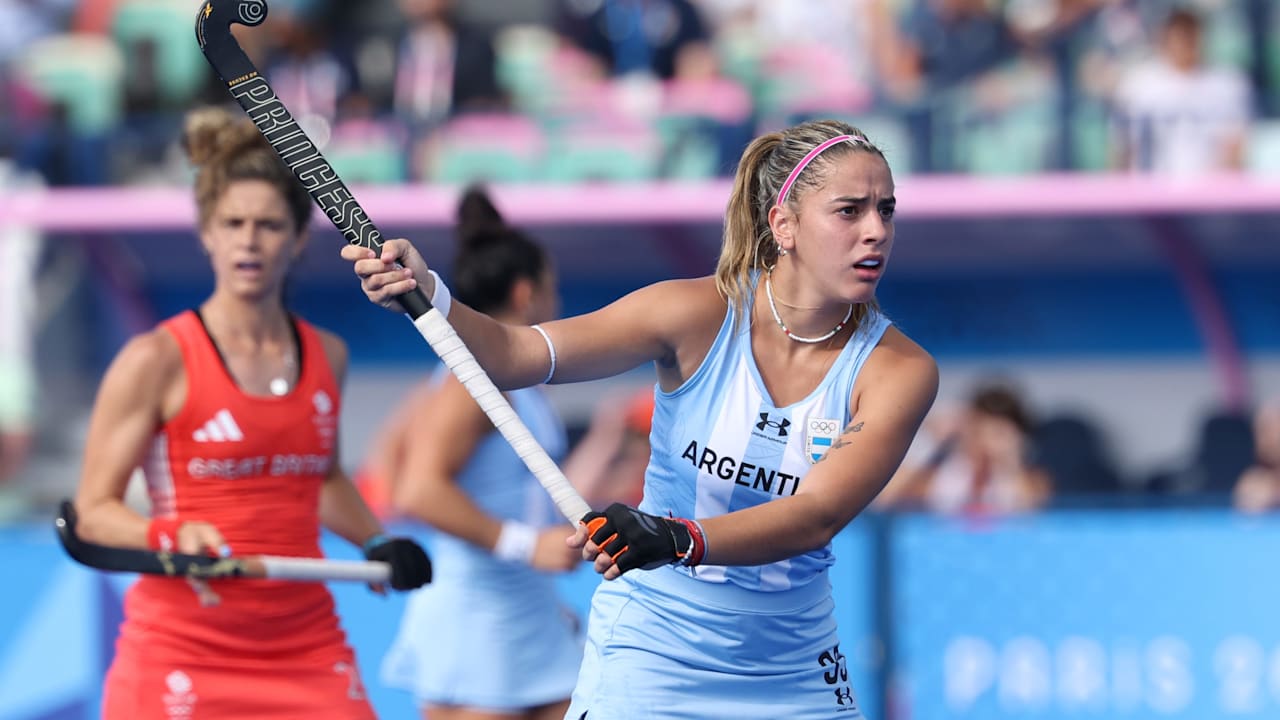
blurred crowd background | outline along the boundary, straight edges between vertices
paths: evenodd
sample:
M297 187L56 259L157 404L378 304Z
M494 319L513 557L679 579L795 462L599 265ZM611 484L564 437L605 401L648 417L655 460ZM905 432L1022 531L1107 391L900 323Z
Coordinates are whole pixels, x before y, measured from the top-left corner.
M272 0L264 28L235 28L240 43L388 236L410 236L448 279L454 200L466 182L488 182L503 213L544 242L559 272L566 314L592 310L647 282L712 272L729 175L753 135L819 115L852 121L885 151L898 184L897 244L879 299L892 318L940 361L940 398L905 461L875 505L838 538L836 590L850 666L869 718L1276 717L1280 710L1280 629L1270 568L1280 543L1280 450L1280 1L1255 0ZM0 553L19 570L0 628L0 718L89 717L118 617L120 578L101 579L68 564L46 527L56 501L75 487L89 406L106 363L128 336L202 300L212 288L189 221L191 171L176 143L184 112L229 99L194 42L195 0L0 0ZM436 360L399 317L369 305L335 250L341 240L322 220L290 284L290 305L351 344L341 456L352 471L377 452L379 427ZM642 397L653 385L647 368L609 382L548 388L575 441L615 448L634 470L648 453ZM374 678L394 611L347 587L339 597L366 678ZM585 572L565 594L582 605L594 578ZM404 697L379 706L385 717L413 717Z
M448 182L480 177L508 181L642 180L730 175L739 151L755 132L817 115L851 118L891 151L897 172L1027 173L1121 169L1182 173L1228 168L1274 173L1280 166L1280 12L1270 0L929 0L468 0L277 0L263 30L237 33L255 63L348 179L367 183ZM226 100L191 39L191 3L168 0L15 0L0 5L1 152L56 185L166 183L185 177L173 143L179 115L195 103Z
M345 180L367 193L394 187L448 188L481 181L501 187L633 187L638 194L665 182L714 183L731 175L740 150L757 133L819 115L850 120L884 149L898 177L1035 178L1116 174L1170 179L1263 178L1280 172L1280 7L1268 0L587 0L274 0L263 28L234 27L240 43ZM976 222L903 225L923 261L903 260L887 288L888 306L943 362L945 394L879 508L1020 510L1100 495L1107 503L1222 502L1236 493L1238 506L1264 510L1280 502L1276 421L1264 412L1274 376L1276 290L1260 274L1280 257L1276 250L1230 251L1274 230L1275 215L1217 218L1211 206L1180 222L1041 222L1025 227L1050 253L1002 263L1017 238ZM194 3L165 0L13 0L0 4L0 183L12 191L188 186L190 174L177 144L182 115L194 106L229 101L192 38ZM155 255L156 242L186 243L190 233L45 233L39 228L1 221L5 272L0 390L0 505L15 518L41 511L74 483L79 433L98 373L125 336L198 301L207 287L198 253ZM589 310L649 280L710 271L718 227L674 227L658 208L635 242L672 261L647 268L582 237L626 231L566 217L544 229L563 266L567 310ZM316 272L296 282L303 314L352 334L356 398L349 462L364 454L384 396L400 384L387 364L410 376L420 371L397 344L350 320L347 277ZM1083 277L1063 277L1059 261L1085 236L1098 243ZM598 391L561 395L575 433L585 433ZM1095 250L1140 255L1126 275ZM955 240L973 243L969 256L936 252ZM1079 329L1061 316L1113 317ZM1004 308L983 318L968 314L980 305ZM1068 286L1081 283L1092 301L1073 298Z

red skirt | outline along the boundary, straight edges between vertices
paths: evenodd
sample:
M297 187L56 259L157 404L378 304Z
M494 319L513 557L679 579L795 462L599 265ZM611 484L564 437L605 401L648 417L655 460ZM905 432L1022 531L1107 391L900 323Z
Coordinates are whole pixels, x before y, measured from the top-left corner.
M159 660L146 657L145 649L119 648L105 682L102 719L107 720L203 720L229 718L335 720L375 720L352 653L348 650L334 657L300 661L291 659L261 660L240 664Z

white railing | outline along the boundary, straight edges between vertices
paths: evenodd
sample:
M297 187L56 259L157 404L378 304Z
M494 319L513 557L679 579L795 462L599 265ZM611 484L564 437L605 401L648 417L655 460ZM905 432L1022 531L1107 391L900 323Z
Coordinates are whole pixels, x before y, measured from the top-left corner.
M1178 179L1123 175L1050 175L1019 177L910 176L899 179L897 192L901 219L1096 216L1171 214L1280 212L1280 179L1232 174L1188 179ZM728 180L698 183L676 183L494 186L493 193L509 220L520 225L570 224L720 223L730 189ZM162 231L188 229L194 223L194 205L189 188L79 188L48 190L23 190L0 194L0 224L17 223L52 232ZM453 222L458 186L406 185L353 187L353 191L372 219L381 226L416 227L448 226Z

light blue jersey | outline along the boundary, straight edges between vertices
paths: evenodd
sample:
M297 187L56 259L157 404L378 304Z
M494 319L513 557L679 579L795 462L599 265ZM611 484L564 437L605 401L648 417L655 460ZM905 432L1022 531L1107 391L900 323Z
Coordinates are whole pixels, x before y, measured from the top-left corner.
M827 570L834 560L829 546L800 556L762 566L665 566L649 571L633 571L599 585L593 597L585 654L567 720L612 720L733 718L737 720L857 720L862 717L839 643ZM850 420L849 401L857 374L891 323L878 312L864 319L818 386L805 399L783 408L775 405L762 381L751 350L749 323L737 323L731 306L703 364L684 385L672 393L657 392L651 437L652 451L641 509L655 515L700 518L717 516L795 494L810 468L830 447Z
M878 312L864 320L818 386L804 399L785 407L776 406L762 381L751 350L749 321L735 323L736 313L731 307L705 360L692 377L673 393L657 392L651 435L652 453L640 509L653 515L698 518L717 516L795 494L808 471L850 421L849 402L856 375L890 323ZM700 566L694 574L699 581L733 583L748 589L771 592L785 590L811 582L834 561L829 546L801 556L761 566L743 567Z
M383 683L412 692L420 703L455 705L507 712L562 700L571 694L581 659L581 643L572 614L561 605L554 574L541 572L521 563L500 560L484 549L443 533L425 532L435 575L431 584L409 593L397 637L382 662ZM540 528L565 523L538 482L500 434L493 431L483 439L455 481L486 513L503 520L518 520ZM529 388L506 393L513 408L542 447L557 461L566 451L566 438L562 423L541 388Z

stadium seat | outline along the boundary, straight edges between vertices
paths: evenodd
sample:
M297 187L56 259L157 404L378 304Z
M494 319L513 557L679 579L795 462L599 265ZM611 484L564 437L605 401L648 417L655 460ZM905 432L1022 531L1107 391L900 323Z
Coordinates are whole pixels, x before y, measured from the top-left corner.
M967 123L957 135L956 157L959 171L982 175L1018 175L1042 172L1048 170L1048 160L1054 122L1046 107L1017 107L1004 114Z
M661 178L677 180L696 180L712 178L718 175L720 170L720 152L714 137L715 127L695 117L667 115L657 118L656 127L662 146Z
M735 81L750 94L754 105L758 105L766 86L766 80L761 67L761 49L757 39L750 32L726 33L717 36L715 50L720 63L721 71L726 77Z
M550 95L554 76L547 70L556 46L556 36L548 29L531 26L520 25L507 28L496 35L494 41L495 63L495 73L498 84L510 96L514 109L522 113L537 114L543 112Z
M169 0L124 0L117 5L112 24L112 37L123 47L140 42L152 43L156 54L155 68L162 101L170 107L177 107L186 103L197 94L208 77L209 69L192 36L194 13L190 5ZM135 72L131 66L128 72Z
M1046 418L1033 429L1032 437L1036 465L1048 474L1052 482L1055 501L1064 501L1058 504L1074 504L1084 499L1115 495L1125 489L1120 476L1114 466L1100 430L1091 420L1075 413L1065 413Z
M663 178L685 180L704 179L730 173L741 149L750 139L752 116L752 100L746 89L735 80L727 78L714 78L705 80L688 81L672 80L663 88L662 107L653 123L661 141L663 152L660 174Z
M802 114L810 116L840 113L860 113L869 108L873 101L873 89L855 73L838 71L843 58L838 51L818 45L792 45L777 48L762 59L762 86L757 97L757 115L766 118L786 118Z
M1254 121L1250 130L1245 153L1246 169L1253 173L1260 175L1280 175L1280 121L1273 120L1267 121Z
M124 68L120 51L112 41L104 37L81 35L58 35L43 39L30 46L17 62L17 75L45 102L65 107L70 127L76 133L85 136L103 135L119 125L123 109L121 99Z
M461 116L442 127L422 146L425 178L436 182L462 184L474 182L497 182L526 183L537 179L545 143L543 131L531 118L515 115L478 114Z
M1071 169L1086 171L1106 171L1111 165L1111 123L1107 108L1100 101L1094 100L1082 100L1078 105L1071 122L1072 144L1073 155L1070 159Z
M1249 31L1240 6L1245 3L1223 3L1220 7L1204 16L1206 23L1204 43L1204 52L1209 64L1227 65L1246 70L1252 60L1252 51L1250 45Z
M403 149L399 144L385 139L357 142L336 142L325 148L325 155L341 177L349 183L370 184L394 184L404 180L406 173Z
M917 167L910 133L905 124L898 119L887 115L869 114L851 114L835 112L814 114L807 114L791 117L791 122L823 118L841 120L861 130L871 142L881 149L895 174L903 175L913 173Z
M656 179L662 152L661 142L657 132L651 128L639 126L613 127L594 122L581 126L569 124L552 133L541 179L554 183L590 182L595 181L638 182Z
M1254 441L1250 417L1245 412L1219 411L1204 417L1198 432L1198 439L1191 458L1186 465L1153 473L1147 484L1148 491L1174 501L1188 501L1198 504L1226 501L1243 471L1253 462L1255 454Z

